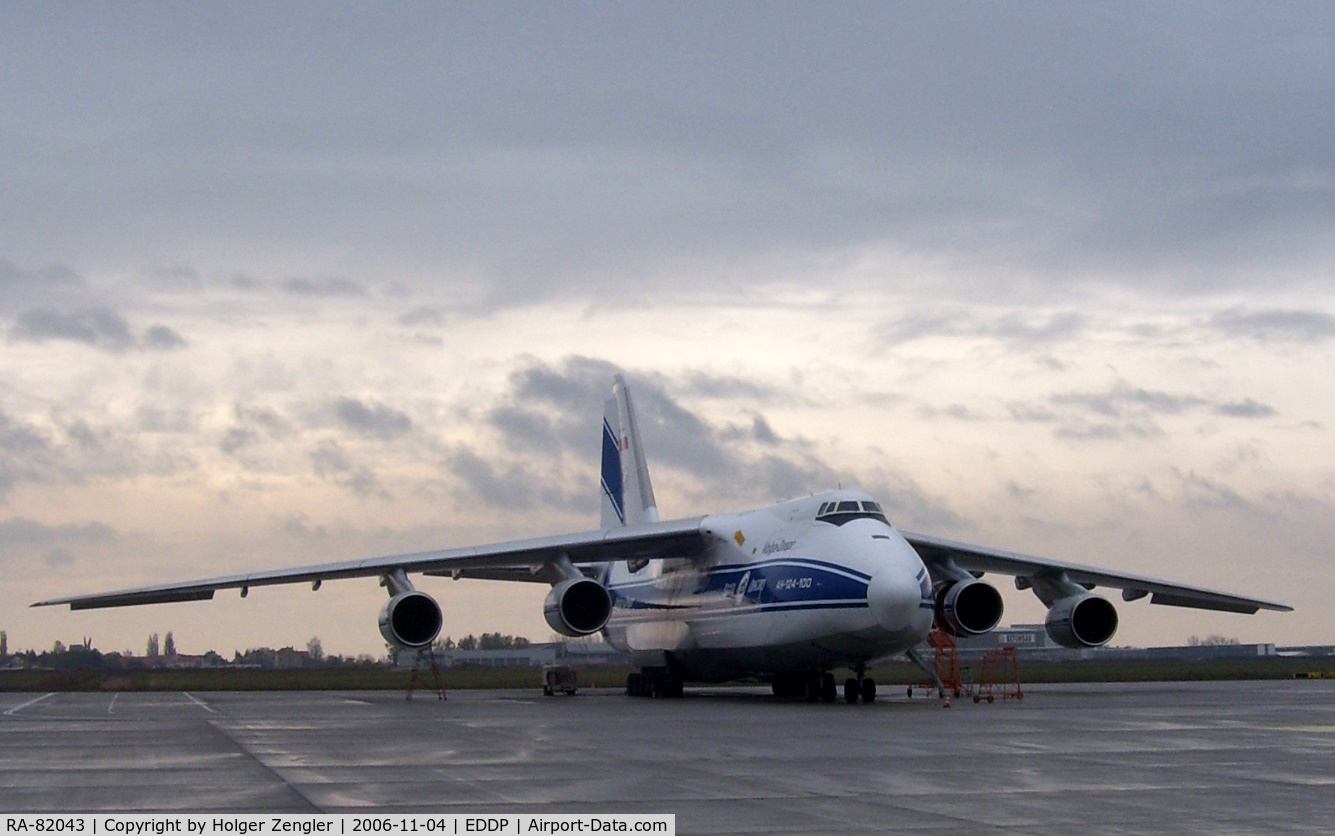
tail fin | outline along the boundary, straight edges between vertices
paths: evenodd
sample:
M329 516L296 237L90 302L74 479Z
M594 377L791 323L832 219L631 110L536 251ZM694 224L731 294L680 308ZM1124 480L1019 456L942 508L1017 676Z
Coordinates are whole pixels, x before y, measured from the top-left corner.
M613 398L606 401L603 428L601 479L602 483L601 524L603 529L658 521L658 512L631 397L623 378L618 374L614 377Z

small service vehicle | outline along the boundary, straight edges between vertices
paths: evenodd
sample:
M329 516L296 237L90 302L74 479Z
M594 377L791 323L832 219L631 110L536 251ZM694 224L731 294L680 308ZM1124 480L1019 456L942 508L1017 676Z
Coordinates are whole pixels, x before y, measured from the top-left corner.
M577 690L577 680L575 668L567 665L548 665L543 668L543 692L545 696L551 696L558 692L564 693L571 696L575 695Z

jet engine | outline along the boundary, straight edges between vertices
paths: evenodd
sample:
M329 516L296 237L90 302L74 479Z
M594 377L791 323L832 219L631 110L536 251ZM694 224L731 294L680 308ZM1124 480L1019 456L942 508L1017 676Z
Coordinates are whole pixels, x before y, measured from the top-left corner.
M603 585L587 577L567 579L553 586L544 603L544 617L553 630L564 636L575 637L590 635L602 629L610 616L612 607L610 594Z
M443 622L441 609L431 596L418 591L410 590L397 593L385 604L379 616L380 632L387 642L401 649L417 650L429 647L439 633Z
M1090 594L1071 596L1057 600L1049 610L1045 624L1046 632L1052 640L1067 648L1080 649L1104 646L1112 637L1118 627L1118 617L1115 607L1104 598Z
M1000 621L1004 610L1004 604L998 591L988 583L974 579L956 581L939 586L936 595L936 614L938 626L955 635L966 636L977 636L991 631Z

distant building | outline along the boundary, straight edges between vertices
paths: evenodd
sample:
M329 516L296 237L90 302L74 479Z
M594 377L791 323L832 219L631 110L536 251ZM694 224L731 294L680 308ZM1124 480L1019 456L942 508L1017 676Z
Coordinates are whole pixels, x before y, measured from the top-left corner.
M618 665L626 663L627 657L603 642L576 641L568 642L534 643L520 647L486 650L437 649L433 652L436 664L441 667L471 666L484 667L539 667L552 664L599 665ZM398 653L397 666L401 668L411 668L418 662L418 654L410 651Z

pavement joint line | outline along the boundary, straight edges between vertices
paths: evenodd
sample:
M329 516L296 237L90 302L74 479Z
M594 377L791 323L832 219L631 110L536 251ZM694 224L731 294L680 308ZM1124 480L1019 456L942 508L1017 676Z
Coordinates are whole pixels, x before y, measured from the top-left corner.
M54 696L55 692L50 692L38 697L27 701L11 708L4 712L6 716L12 716L22 709L35 704L52 696Z
M211 713L218 713L216 709L213 708L203 701L197 698L191 694L183 691L183 695L198 706L203 708Z
M286 789L316 812L322 813L326 811L313 801L302 789L287 778L277 769L267 763L258 755L243 743L226 728L222 727L217 720L206 720L206 724L215 732L231 743L241 755L249 759L267 773L280 782Z

